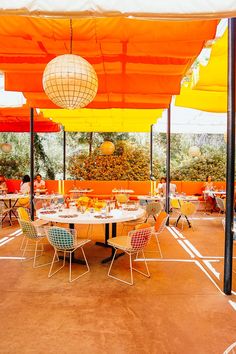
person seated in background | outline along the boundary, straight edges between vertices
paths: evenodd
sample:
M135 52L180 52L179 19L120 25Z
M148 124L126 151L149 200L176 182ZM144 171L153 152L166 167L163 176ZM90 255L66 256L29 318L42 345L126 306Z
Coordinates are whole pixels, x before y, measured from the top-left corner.
M6 185L6 180L4 176L5 175L0 175L0 192L2 193L3 191L7 192L8 190L7 183Z
M163 191L165 188L166 183L166 179L165 177L161 177L160 182L158 184L156 191L158 194L162 194L164 193Z
M29 194L30 192L30 177L29 175L25 175L24 177L23 175L22 181L20 185L20 193L25 194Z
M206 177L206 182L204 184L204 198L207 204L208 203L210 205L211 211L215 210L216 206L216 202L214 192L214 188L215 190L213 183L212 178L210 175Z
M164 177L162 177L159 184L158 183L158 187L157 189L159 194L164 195L166 195L166 178ZM170 194L175 194L177 192L177 188L175 184L171 183L170 184L169 190Z
M206 177L206 182L204 184L204 190L207 191L214 191L214 187L212 179L212 178L210 175Z
M37 174L34 181L34 189L35 191L40 190L46 189L45 188L45 182L46 181L42 180L42 176L39 174Z

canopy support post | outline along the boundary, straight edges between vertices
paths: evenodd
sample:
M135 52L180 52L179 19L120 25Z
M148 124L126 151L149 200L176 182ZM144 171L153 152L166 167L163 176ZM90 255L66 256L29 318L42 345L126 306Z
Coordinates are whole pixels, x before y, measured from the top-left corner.
M34 220L34 109L32 108L30 108L30 212L31 220Z
M66 132L67 131L63 130L63 180L66 180Z
M170 167L170 142L171 124L171 107L170 105L167 111L167 123L166 142L166 213L168 213L169 215L170 209ZM167 225L169 225L169 220L168 218Z
M150 129L150 179L152 182L153 178L153 124L151 124Z
M235 75L236 71L236 39L235 35L236 29L236 18L232 18L228 20L228 101L227 124L227 156L226 179L226 201L227 199L226 207L225 230L225 242L224 265L224 292L226 295L230 295L232 290L232 268L233 246L233 233L232 229L234 224L234 189L235 157L235 114L236 98L235 91L236 79Z

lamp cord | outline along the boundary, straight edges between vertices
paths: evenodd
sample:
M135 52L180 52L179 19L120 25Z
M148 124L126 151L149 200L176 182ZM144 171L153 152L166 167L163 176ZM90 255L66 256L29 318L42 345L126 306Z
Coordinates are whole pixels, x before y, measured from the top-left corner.
M73 36L73 32L72 19L70 19L70 54L72 54L72 46Z

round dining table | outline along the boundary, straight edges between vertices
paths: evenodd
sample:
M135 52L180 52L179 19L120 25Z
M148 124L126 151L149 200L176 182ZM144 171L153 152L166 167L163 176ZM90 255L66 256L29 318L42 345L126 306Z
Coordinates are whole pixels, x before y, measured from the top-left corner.
M112 247L108 245L108 241L110 234L110 224L112 229L111 237L116 237L117 233L117 223L120 223L133 220L139 219L145 215L145 210L141 208L133 207L128 205L128 206L121 209L114 209L107 213L104 210L100 212L87 211L83 212L77 211L76 207L66 209L54 210L47 209L49 210L39 209L37 212L37 217L40 219L45 220L49 222L58 223L69 224L70 229L74 229L75 225L83 224L92 225L105 224L105 243L96 242L97 245L101 245L108 248ZM102 260L102 264L111 261L114 253L113 247L111 256ZM119 254L117 258L123 254Z
M22 198L29 198L29 194L13 193L12 194L8 193L9 194L1 194L0 197L0 201L4 202L6 209L7 207L7 212L4 217L2 221L6 218L7 214L9 216L10 222L11 224L12 215L14 215L17 219L17 216L15 212L14 207L16 207L18 200Z

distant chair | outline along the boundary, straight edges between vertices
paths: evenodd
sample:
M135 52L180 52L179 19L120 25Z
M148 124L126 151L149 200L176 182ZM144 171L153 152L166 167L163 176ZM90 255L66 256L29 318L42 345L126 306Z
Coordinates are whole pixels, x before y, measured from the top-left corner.
M68 229L60 227L51 227L46 229L48 240L54 249L54 254L50 269L48 275L49 278L55 274L65 266L65 257L66 253L69 253L69 281L71 282L81 277L90 271L90 269L84 252L83 247L86 244L91 241L88 239L81 239L77 238L76 230L72 229ZM80 248L81 250L86 264L87 270L80 275L72 279L72 253ZM52 271L56 257L58 260L58 252L63 252L63 265L52 273Z
M214 198L216 199L216 204L219 209L219 214L224 213L225 213L225 205L224 200L218 197Z
M152 216L156 222L156 216L160 213L163 208L163 204L160 202L153 202L149 203L146 207L146 221L148 220L150 216Z
M23 207L18 207L17 210L19 220L27 221L31 222L33 226L37 228L40 227L44 226L44 225L48 224L48 221L38 219L33 221L31 220L28 209ZM20 250L23 250L24 248L24 243L26 239L23 232L23 236L22 241L20 246Z
M161 258L163 258L163 256L160 245L159 238L160 235L164 230L166 226L167 221L169 217L169 216L165 211L161 211L161 212L158 216L156 222L154 226L154 232L152 233L156 239L157 246L160 254Z
M127 194L116 194L116 196L115 196L118 203L123 204L128 203L129 199L129 195Z
M182 218L182 230L183 228L183 222L184 218L185 218L188 224L189 228L193 227L193 226L190 222L190 221L195 213L197 208L196 209L196 205L191 202L183 202L183 203L180 208L179 215L175 224L175 226L177 226L180 219Z
M43 243L44 239L45 241L45 233L43 229L36 229L36 228L31 221L27 221L25 220L19 219L19 223L21 227L22 232L25 237L26 240L24 250L23 248L22 258L24 258L26 252L34 252L34 256L32 257L26 258L25 261L32 259L33 259L33 268L36 268L44 266L49 264L51 263L46 263L38 265L36 263L36 259L41 256L42 256L44 250ZM34 249L30 248L28 248L29 242L34 245Z
M24 198L20 198L18 199L16 207L21 207L28 208L29 210L30 206L30 197L28 196Z
M144 252L144 249L148 243L151 237L152 229L151 227L144 228L132 231L129 232L128 236L120 236L112 238L108 240L108 244L113 247L115 250L113 258L108 271L108 276L129 285L134 285L133 276L133 270L134 270L148 278L150 277L149 271ZM111 271L116 254L117 250L121 250L125 252L129 257L130 281L124 280L113 275L111 275ZM146 273L143 272L133 267L132 260L132 255L136 255L140 252L142 252L146 269Z

